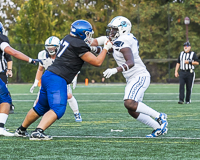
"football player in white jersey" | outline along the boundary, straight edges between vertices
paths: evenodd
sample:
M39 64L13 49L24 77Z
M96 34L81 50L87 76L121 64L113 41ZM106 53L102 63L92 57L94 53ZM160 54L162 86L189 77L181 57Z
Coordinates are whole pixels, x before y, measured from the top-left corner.
M38 83L42 76L44 71L45 70L53 63L56 57L56 55L60 47L60 39L54 36L50 36L45 42L45 49L47 50L42 50L42 51L38 53L38 59L42 60L43 62L43 66L40 62L39 64L35 79L34 83L30 89L30 91L32 94L34 90L38 85ZM78 122L82 122L82 118L80 113L79 112L78 104L76 99L75 98L72 94L72 90L70 84L67 85L68 98L68 102L70 107L74 113L75 121ZM73 84L73 89L75 89L77 81L77 78L78 74L77 74L72 82ZM33 106L34 108L38 100L40 91L38 94Z
M153 132L145 137L156 137L167 133L167 126L168 124L167 119L167 115L164 113L160 113L151 108L142 102L144 94L150 83L150 75L141 59L139 55L139 45L138 41L134 35L130 33L132 25L130 21L126 18L122 16L117 16L111 20L111 22L107 25L110 29L108 38L112 41L113 45L112 48L113 56L118 66L115 68L109 68L103 72L104 77L107 78L118 72L122 72L123 75L126 80L127 84L125 88L124 101L124 105L127 109L129 114L134 118L143 123L153 128ZM102 49L100 49L94 46L102 45L106 38L106 36L102 36L92 40L91 45L91 49L93 52L97 52Z

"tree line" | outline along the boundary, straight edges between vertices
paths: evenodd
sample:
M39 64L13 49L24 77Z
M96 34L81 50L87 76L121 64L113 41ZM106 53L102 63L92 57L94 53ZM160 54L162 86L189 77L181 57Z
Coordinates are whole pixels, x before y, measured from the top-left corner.
M188 26L188 34L189 40L192 46L192 50L199 54L200 42L199 44L200 32L200 17L199 19L200 4L199 0L125 0L103 0L59 0L55 1L49 0L12 0L12 4L5 1L5 4L1 10L3 14L0 18L0 20L4 25L7 31L11 46L21 51L31 57L36 58L39 51L43 50L45 40L50 36L54 35L61 39L70 32L71 23L78 19L83 19L88 21L92 24L94 31L94 37L105 35L108 24L113 17L120 15L127 17L132 23L132 32L139 41L140 49L139 49L141 58L142 58L151 74L153 82L166 82L174 78L174 69L176 61L175 60L183 49L183 44L186 40L186 26L184 23L184 17L190 17L190 23ZM30 66L25 63L13 58L14 65L13 67L14 77L9 81L14 82L33 82L37 68L34 66ZM100 82L102 77L102 73L107 67L111 68L117 66L111 55L108 55L101 68L90 67L85 63L78 80L79 81L83 82L85 78L93 79L97 82ZM119 73L110 78L107 82L124 82L123 75ZM197 77L200 76L200 72L196 72Z

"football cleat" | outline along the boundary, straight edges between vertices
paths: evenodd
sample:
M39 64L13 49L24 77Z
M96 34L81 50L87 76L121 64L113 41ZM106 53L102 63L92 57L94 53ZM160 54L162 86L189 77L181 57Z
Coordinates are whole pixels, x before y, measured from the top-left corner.
M76 113L75 115L74 113L75 121L78 122L82 122L81 114L80 113Z
M163 135L167 134L168 130L168 128L164 128L166 129L162 130L162 135Z
M167 114L164 113L160 113L159 117L157 119L156 117L156 121L161 125L162 134L163 133L165 132L165 128L166 128L168 124L167 119Z
M22 131L22 130L18 128L18 130L17 128L14 134L15 136L20 137L29 137L29 135L27 131Z
M156 130L153 130L152 134L146 135L147 138L152 138L160 136L162 133L162 132L161 128L157 128Z
M5 128L0 128L0 137L1 135L4 136L14 136L14 134L9 132L7 132Z
M49 135L44 134L42 131L38 130L37 131L33 131L30 136L29 140L49 140L53 139L53 137Z

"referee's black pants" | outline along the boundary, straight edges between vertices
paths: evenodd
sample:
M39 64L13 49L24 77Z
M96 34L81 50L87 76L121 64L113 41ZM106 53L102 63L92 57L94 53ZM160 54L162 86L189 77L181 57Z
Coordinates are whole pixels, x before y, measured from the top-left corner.
M192 90L195 77L195 74L193 70L193 74L192 72L191 74L189 70L185 71L184 70L180 70L179 75L179 81L180 85L179 90L179 101L183 101L184 103L185 92L184 94L185 90L184 86L186 85L186 95L185 102L190 102L191 94Z

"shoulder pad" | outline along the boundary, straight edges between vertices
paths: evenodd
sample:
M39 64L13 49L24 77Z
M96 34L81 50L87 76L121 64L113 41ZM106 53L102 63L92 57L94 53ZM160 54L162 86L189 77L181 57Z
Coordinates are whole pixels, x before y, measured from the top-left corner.
M38 59L46 59L47 58L47 54L46 50L43 50L39 52L38 55Z

